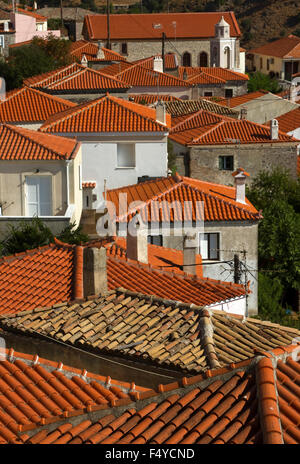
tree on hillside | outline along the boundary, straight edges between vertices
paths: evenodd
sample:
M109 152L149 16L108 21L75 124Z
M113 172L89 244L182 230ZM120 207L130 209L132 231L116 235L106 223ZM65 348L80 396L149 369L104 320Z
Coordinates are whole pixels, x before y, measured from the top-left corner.
M277 93L282 89L279 85L277 80L273 78L258 71L249 74L248 88L248 92L253 92L259 90L265 90L273 93Z
M25 79L32 76L53 70L61 66L67 65L72 62L72 58L70 55L70 50L71 42L67 40L61 39L49 34L46 40L35 36L29 45L13 48L7 61L8 62L0 62L0 74L6 81L7 90L11 90L20 87Z
M265 278L260 279L259 295L260 305L264 294L270 286L270 280L278 291L274 292L272 306L277 304L283 307L292 304L293 300L292 296L300 289L300 182L291 178L288 171L278 168L270 172L261 172L247 191L247 196L257 209L262 209L263 220L259 223L258 240L258 253L259 269ZM276 304L275 297L279 298Z

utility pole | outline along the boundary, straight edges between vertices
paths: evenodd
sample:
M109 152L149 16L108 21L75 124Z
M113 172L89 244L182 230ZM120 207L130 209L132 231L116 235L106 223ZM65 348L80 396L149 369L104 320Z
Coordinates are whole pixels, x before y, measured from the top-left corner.
M162 36L162 51L163 67L163 72L165 72L165 43L166 35L163 31Z
M107 47L108 49L112 48L110 46L110 0L107 0Z
M239 258L238 254L234 254L234 283L239 284L240 282L240 278L241 276L240 271L240 267Z
M61 27L64 27L63 14L63 7L62 0L60 0L61 19Z
M248 317L248 284L247 286L248 281L247 264L247 257L246 259L247 252L244 248L242 253L244 260L244 271L245 275L244 286L246 293L246 306L245 317Z

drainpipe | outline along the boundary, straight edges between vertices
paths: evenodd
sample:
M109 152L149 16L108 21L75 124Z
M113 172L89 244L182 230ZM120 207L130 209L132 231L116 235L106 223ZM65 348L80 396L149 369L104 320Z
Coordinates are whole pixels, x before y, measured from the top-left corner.
M68 209L70 202L69 184L69 167L71 162L70 160L66 160L66 176L67 192L67 209Z

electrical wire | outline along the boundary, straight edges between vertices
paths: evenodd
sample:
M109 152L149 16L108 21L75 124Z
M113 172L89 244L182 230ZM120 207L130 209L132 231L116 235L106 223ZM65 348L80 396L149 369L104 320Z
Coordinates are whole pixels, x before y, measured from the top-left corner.
M106 358L96 354L89 351L84 350L72 345L66 343L36 331L34 329L30 329L30 332L36 333L39 337L44 337L50 340L63 345L66 347L74 349L83 353L90 356L93 356L99 359L121 366L138 371L149 374L159 376L163 375L171 379L175 378L164 374L161 374L157 373L154 371L147 371L143 369L121 363L110 359L111 358Z

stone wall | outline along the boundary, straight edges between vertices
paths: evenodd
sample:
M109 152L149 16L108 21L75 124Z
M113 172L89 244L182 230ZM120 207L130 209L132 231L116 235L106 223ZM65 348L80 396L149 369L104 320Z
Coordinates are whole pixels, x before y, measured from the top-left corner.
M204 51L208 54L208 63L210 63L210 40L201 40L197 39L193 40L185 40L181 39L176 41L172 40L171 43L166 40L165 45L165 53L174 53L174 45L177 51L182 55L183 53L188 52L191 54L191 66L199 66L199 54ZM128 53L125 57L130 61L139 60L137 59L147 58L156 54L161 54L162 50L162 40L146 40L144 41L124 40L127 44L127 49ZM122 41L112 41L111 45L111 49L121 54L121 47ZM178 65L182 65L181 60Z
M184 157L181 153L187 152L187 148L174 143L172 148L176 154L176 163L179 175L185 175L205 181L229 185L233 185L232 171L219 169L219 156L234 156L234 170L242 166L251 176L247 179L247 183L251 183L252 179L257 176L260 171L265 170L271 170L277 167L287 168L290 172L293 178L297 178L297 143L276 143L243 145L238 144L225 146L212 146L194 147L190 148L190 153L189 172L184 171Z

